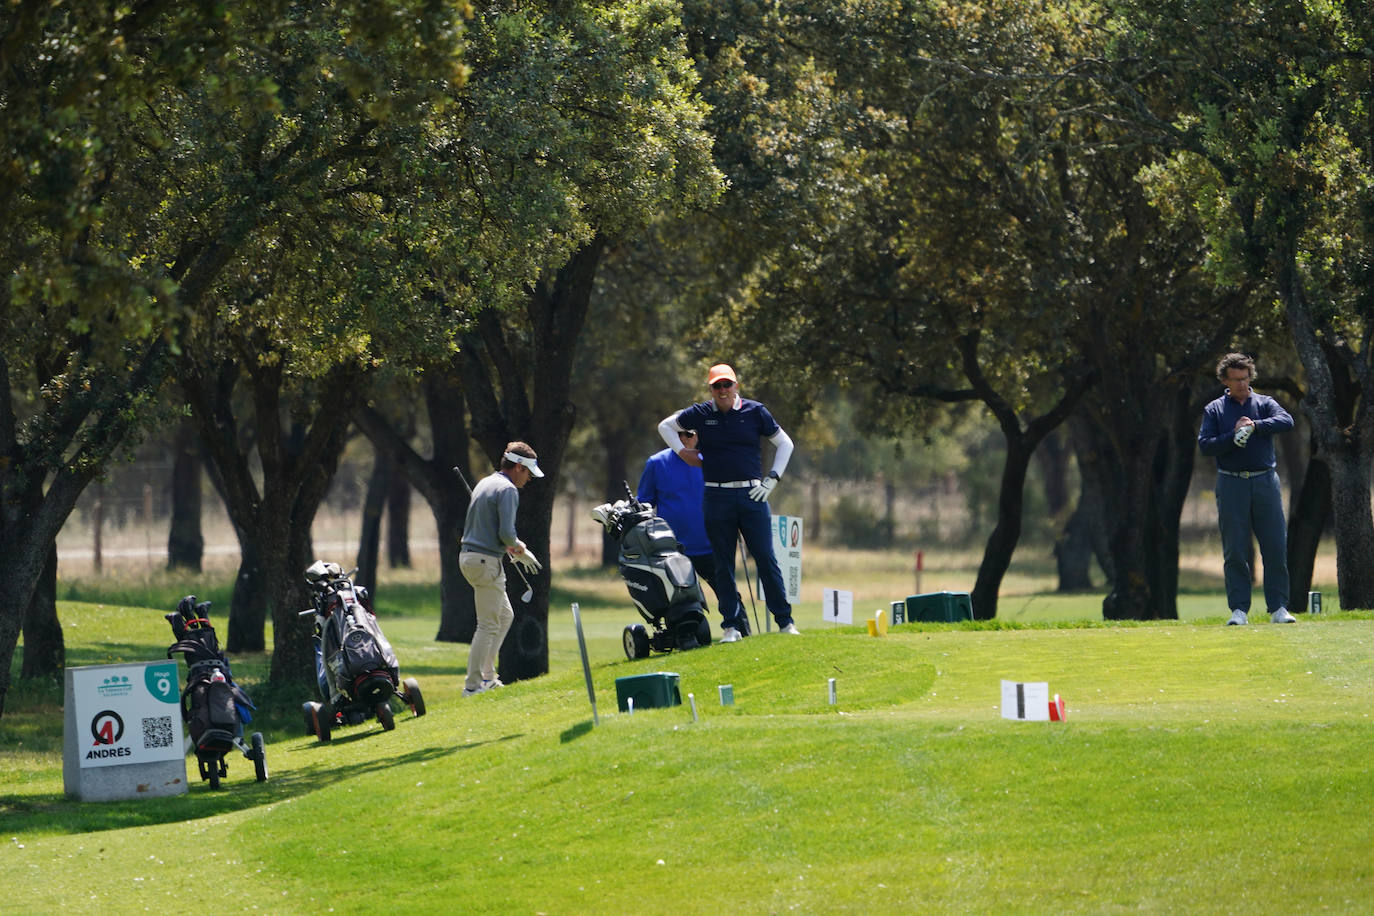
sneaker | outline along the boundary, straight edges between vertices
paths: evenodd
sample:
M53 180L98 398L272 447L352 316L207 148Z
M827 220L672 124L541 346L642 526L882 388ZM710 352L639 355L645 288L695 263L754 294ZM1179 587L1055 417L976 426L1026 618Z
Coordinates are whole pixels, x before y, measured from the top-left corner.
M738 629L731 627L723 628L720 643L731 643L741 640L741 635Z
M1276 624L1297 623L1296 618L1285 608L1281 607L1271 613L1271 622Z
M504 683L498 678L494 678L490 680L482 680L481 689L483 691L504 687Z
M469 688L465 687L461 692L461 696L466 697L478 694L485 692L492 688L488 685L493 682L480 682L479 687L473 688Z
M1240 609L1234 609L1230 618L1227 622L1228 626L1244 625L1248 624L1248 613Z
M780 632L791 635L801 635L794 623L790 623L782 628Z

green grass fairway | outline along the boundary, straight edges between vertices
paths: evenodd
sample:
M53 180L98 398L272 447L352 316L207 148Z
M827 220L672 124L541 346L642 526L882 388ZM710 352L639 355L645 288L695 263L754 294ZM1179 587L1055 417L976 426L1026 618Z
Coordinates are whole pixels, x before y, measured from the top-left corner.
M298 709L308 695L262 687L265 657L234 658L235 671L264 709L271 779L256 784L250 763L235 755L221 792L195 780L185 797L84 805L63 797L60 691L30 684L15 690L0 726L0 911L360 913L1123 913L1354 914L1374 911L1374 780L1367 759L1374 727L1374 616L1334 613L1288 626L1223 627L1219 621L1132 625L906 625L877 640L855 627L806 626L802 638L768 634L681 655L626 662L618 647L625 606L589 604L584 613L601 724L594 726L567 607L551 619L552 674L477 697L459 698L467 646L434 644L434 613L391 613L383 620L406 674L419 678L431 711L383 733L375 722L339 730L330 746L303 735ZM159 611L74 603L61 606L72 665L161 658L170 639ZM1069 704L1065 723L1009 722L998 713L1002 679L1047 681ZM684 706L617 713L614 679L659 670L678 672ZM733 684L736 706L719 706L717 685ZM839 703L828 703L827 680L834 677Z

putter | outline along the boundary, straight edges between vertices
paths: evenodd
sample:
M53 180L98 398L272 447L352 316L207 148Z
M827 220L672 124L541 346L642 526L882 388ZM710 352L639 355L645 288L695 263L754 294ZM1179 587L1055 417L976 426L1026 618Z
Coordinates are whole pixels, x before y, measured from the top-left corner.
M521 602L529 604L533 597L533 588L522 568L512 560L508 553L507 558L511 560L513 566L519 574L527 587L520 597ZM452 470L458 476L470 498L472 494L472 490L465 477L458 466L453 466Z

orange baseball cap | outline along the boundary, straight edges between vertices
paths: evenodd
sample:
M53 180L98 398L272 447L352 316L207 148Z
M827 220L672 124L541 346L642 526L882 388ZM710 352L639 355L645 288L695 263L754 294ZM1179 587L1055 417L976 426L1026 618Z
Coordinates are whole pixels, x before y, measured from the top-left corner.
M718 364L711 367L709 371L707 383L710 385L721 379L727 379L737 383L737 379L734 370L728 364Z

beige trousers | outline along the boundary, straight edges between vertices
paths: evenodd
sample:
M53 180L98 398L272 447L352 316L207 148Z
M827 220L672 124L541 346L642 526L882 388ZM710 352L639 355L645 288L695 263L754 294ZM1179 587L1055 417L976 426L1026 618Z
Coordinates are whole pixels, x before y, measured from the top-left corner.
M470 647L465 685L468 690L477 690L483 681L496 680L496 664L500 649L513 620L513 610L506 591L506 577L501 558L470 551L460 553L460 568L465 578L473 588L476 617L476 629Z

